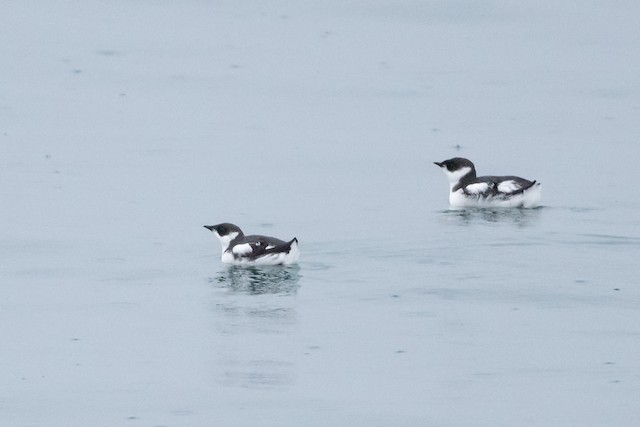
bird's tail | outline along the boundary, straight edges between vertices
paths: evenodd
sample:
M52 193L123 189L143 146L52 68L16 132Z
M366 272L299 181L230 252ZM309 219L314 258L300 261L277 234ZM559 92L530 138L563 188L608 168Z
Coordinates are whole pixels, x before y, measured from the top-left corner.
M528 185L524 186L511 194L512 196L515 195L523 193L533 187L541 184L534 180Z
M294 237L293 239L286 244L289 248L289 252L290 251L294 248L294 245L296 249L298 245L298 241L297 238Z
M291 240L287 244L289 248L288 253L289 254L287 258L286 264L293 264L297 263L300 254L298 245L298 241L295 237Z

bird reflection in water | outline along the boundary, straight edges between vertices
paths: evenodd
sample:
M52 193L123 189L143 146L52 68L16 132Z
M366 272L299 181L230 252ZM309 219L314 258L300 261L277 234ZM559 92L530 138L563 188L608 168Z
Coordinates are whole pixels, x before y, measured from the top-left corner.
M236 292L251 294L255 295L262 294L291 294L297 291L299 279L299 266L235 266L228 266L225 270L220 271L211 281Z
M539 218L542 208L541 206L533 209L516 208L497 208L493 209L483 208L476 208L454 209L445 211L446 214L459 220L464 224L467 225L480 221L484 221L492 223L509 223L517 225L519 227L526 227L536 222Z

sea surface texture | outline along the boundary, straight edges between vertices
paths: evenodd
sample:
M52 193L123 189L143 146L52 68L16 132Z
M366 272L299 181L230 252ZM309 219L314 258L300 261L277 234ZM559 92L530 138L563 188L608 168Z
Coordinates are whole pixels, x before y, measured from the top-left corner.
M358 426L637 426L640 419L640 144L640 2L624 1L391 0L45 1L2 1L0 24L0 425L24 427ZM447 178L432 162L462 156L474 160L479 175L516 175L543 183L542 206L536 209L449 210ZM242 268L222 265L219 242L203 225L232 222L248 233L300 240L301 259L297 268Z

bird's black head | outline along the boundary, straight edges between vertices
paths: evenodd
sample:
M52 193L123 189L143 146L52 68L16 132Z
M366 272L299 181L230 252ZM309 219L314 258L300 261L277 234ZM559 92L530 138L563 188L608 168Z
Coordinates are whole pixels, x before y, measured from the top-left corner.
M446 168L450 172L454 172L460 170L464 168L469 168L475 172L474 164L469 160L465 158L455 157L457 158L453 158L439 162L435 162L433 163L442 168Z
M204 227L215 233L220 237L223 237L235 232L239 235L243 234L240 228L234 224L228 223L223 223L215 225L205 225Z

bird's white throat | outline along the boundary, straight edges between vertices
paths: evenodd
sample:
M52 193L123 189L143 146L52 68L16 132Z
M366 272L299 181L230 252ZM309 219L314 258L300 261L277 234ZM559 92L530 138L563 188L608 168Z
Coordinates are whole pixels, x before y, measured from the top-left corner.
M450 171L446 168L442 168L449 181L450 186L450 190L459 183L460 179L472 171L470 167L464 167L458 170Z
M230 242L236 238L239 234L238 232L232 232L226 235L222 236L220 236L216 231L215 235L219 238L221 245L222 251L223 253L228 249Z

